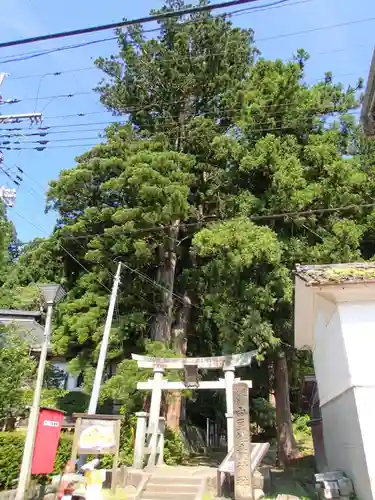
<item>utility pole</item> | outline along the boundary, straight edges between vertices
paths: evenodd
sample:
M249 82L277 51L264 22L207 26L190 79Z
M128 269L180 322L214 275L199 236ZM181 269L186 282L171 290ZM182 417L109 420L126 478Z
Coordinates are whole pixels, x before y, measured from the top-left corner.
M35 113L18 114L14 114L4 115L0 114L0 124L4 124L9 123L13 124L16 123L21 123L22 121L29 120L31 124L36 123L41 123L43 119L42 113ZM4 202L6 206L11 207L13 206L16 200L16 189L8 188L4 186L0 186L0 199ZM2 166L3 161L3 157L0 146L0 169L17 187L21 184L18 183L23 180L17 175L16 176L18 180L14 179L10 173ZM1 72L0 75L0 87L3 83L5 79L9 74ZM0 103L2 102L2 98L0 94ZM21 169L17 169L21 172Z
M102 381L104 368L108 346L111 326L116 302L118 289L120 282L120 276L122 264L121 261L118 266L113 285L105 326L101 344L99 357L96 370L94 382L89 405L88 414L94 414L96 413L99 397L100 389Z
M42 285L41 289L47 309L47 313L44 331L44 336L42 344L38 367L37 378L35 385L33 397L33 401L28 420L28 425L18 483L15 500L24 500L28 495L28 486L30 478L35 441L37 430L40 406L40 402L42 391L46 363L48 351L50 347L50 343L52 328L52 317L54 309L57 303L65 297L65 290L58 284L50 284L48 285Z

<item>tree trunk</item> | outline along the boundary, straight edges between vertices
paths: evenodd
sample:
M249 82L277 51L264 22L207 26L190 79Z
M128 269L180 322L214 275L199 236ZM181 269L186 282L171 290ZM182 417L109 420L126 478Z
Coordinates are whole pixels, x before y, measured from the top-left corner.
M177 353L181 354L181 356L186 356L187 348L187 331L191 308L191 300L185 293L182 307L180 311L178 321L173 329L173 337L174 347ZM167 423L168 427L176 431L179 430L181 413L184 413L184 409L185 401L181 394L181 391L174 391L170 393L170 400L167 413Z
M292 426L292 420L290 406L288 371L286 358L284 353L280 353L274 363L275 387L276 413L276 423L278 443L278 451L279 459L286 465L301 456L296 444Z
M161 305L152 328L152 336L153 340L162 342L169 347L171 340L171 329L173 318L173 292L177 257L176 256L177 236L178 238L180 220L175 220L169 231L168 239L164 247L160 247L159 252L160 265L158 271L157 282L160 286L161 296Z

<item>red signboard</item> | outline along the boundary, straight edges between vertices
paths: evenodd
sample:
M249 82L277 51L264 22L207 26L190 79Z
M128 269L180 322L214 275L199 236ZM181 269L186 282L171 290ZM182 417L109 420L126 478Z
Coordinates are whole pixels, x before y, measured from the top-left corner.
M42 408L41 407L39 416L33 456L32 465L32 474L49 474L53 472L55 459L59 441L62 424L64 417L64 412L59 410Z

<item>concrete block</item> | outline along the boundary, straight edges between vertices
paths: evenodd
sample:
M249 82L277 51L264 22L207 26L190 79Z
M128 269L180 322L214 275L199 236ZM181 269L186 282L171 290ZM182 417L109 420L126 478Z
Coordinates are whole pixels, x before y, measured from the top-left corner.
M260 500L265 496L263 490L261 489L256 488L255 490L254 488L254 500Z
M336 481L339 479L345 478L346 477L344 473L340 471L329 471L331 472L327 472L319 473L315 474L315 481L317 482L332 481Z
M350 496L353 492L353 488L352 481L348 478L338 479L337 482L340 494L341 497L346 496Z

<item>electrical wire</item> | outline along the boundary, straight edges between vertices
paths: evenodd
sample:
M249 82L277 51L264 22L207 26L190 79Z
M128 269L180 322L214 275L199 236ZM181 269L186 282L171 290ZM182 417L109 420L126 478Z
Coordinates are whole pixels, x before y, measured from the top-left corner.
M375 17L370 17L357 20L346 21L346 22L312 28L295 32L287 33L256 39L257 42L261 42L266 41L285 38L313 32L335 29L341 27L365 23L374 21ZM66 46L37 53L25 53L25 55L18 58L11 59L7 58L0 61L0 64L6 64L12 62L17 62L31 58L42 56L54 52L66 50L71 50L95 43L117 40L117 36L74 45ZM144 33L154 31L160 31L159 27L152 30L144 31ZM0 42L0 48L3 46ZM249 0L252 1L260 1L258 0ZM347 51L349 49L342 49Z
M35 78L39 78L48 76L52 76L56 77L61 76L64 74L80 72L96 70L98 70L98 68L94 66L89 66L91 67L86 67L73 69L59 70L61 71L43 73L27 75L19 75L14 76L10 75L11 80L31 79Z
M100 143L70 144L59 146L50 145L50 143L61 142L67 142L87 140L93 140L97 141L102 140L106 140L106 137L96 136L98 137L76 137L65 139L56 139L36 141L25 141L21 143L16 141L3 141L0 145L0 150L15 151L30 151L32 150L43 151L47 149L68 148L73 147L90 147L97 146L104 143ZM305 124L310 125L309 120L304 121L299 119L298 124L291 124L287 126L281 127L253 128L248 128L247 133L254 133L275 132L281 130L292 130ZM40 146L34 147L20 147L16 144L40 144ZM314 113L310 118L314 117ZM353 111L358 112L358 109ZM308 116L304 117L308 119Z
M13 99L3 100L5 101L0 102L0 105L13 104L19 104L17 103L33 100L38 100L36 101L43 100L57 99L66 98L71 98L80 96L85 95L93 94L95 95L93 91L87 91L83 92L78 92L66 94L62 94L49 96L45 96L39 97L38 95L34 97L28 97L20 99L15 98Z
M313 216L317 214L333 213L365 208L375 208L375 203L368 203L366 204L355 204L328 208L324 207L302 211L286 212L248 216L247 218L252 221L256 221L273 220L286 218L305 217ZM64 240L75 240L92 238L106 236L114 238L119 235L134 234L140 234L150 232L163 232L174 227L171 225L162 225L136 229L130 230L132 229L117 232L113 235L109 233L103 233L87 234L80 236L62 236ZM209 218L209 220L181 223L181 228L201 226L211 224L214 222L224 222L236 217L222 218L214 216Z
M90 90L91 91L73 92L65 94L61 94L46 96L39 97L38 92L36 97L27 97L19 99L10 99L0 102L0 104L17 104L24 101L37 100L44 100L64 98L70 98L85 95L97 95L96 91ZM131 106L127 108L127 112L137 110L143 110L154 107L159 109L159 106L155 104L151 104L149 105L135 106ZM349 76L357 74L357 73L352 72L335 75L332 75L332 78L339 78L345 76ZM183 103L187 100L182 99L180 100L171 101L169 104L176 104ZM320 81L324 81L326 77L321 77L312 81L316 83ZM278 104L279 108L281 106L288 105L288 103L284 104ZM100 112L108 112L108 110L104 110ZM43 78L49 74L47 74L42 77ZM202 57L200 56L192 56L195 57ZM61 116L67 116L66 114Z
M45 230L41 228L33 222L26 218L26 217L19 213L13 208L12 207L12 212L14 212L17 216L21 218L30 225L32 226L40 232L44 233L45 234L49 234ZM63 246L60 244L61 249L77 263L83 269L87 272L90 273L90 271L69 251ZM95 280L102 286L111 294L111 290L102 282L96 277L95 276Z
M369 17L361 19L349 21L335 24L307 29L295 32L288 33L265 37L257 39L258 42L268 41L272 40L285 38L320 31L335 29L341 27L349 26L369 22L375 21L375 17Z
M64 74L73 73L96 70L100 71L100 69L94 66L80 68L59 70L54 72L39 73L35 74L16 75L14 76L10 75L10 79L13 80L29 79L45 77L46 76L52 76L56 77L64 75ZM349 48L347 47L332 49L314 54L314 58L321 55L329 55L333 53L344 52L348 52L348 50L363 48L368 47L373 47L373 44L358 44L356 45L351 45ZM210 53L210 56L223 55L227 54L229 52L222 52L218 53ZM186 56L192 59L196 58L200 58L203 56ZM285 62L293 61L293 59L283 59L284 63ZM305 0L308 1L313 1L311 0Z
M228 1L212 4L211 4L171 11L144 17L112 23L104 25L100 25L62 32L15 40L0 43L0 48L2 48L26 44L55 39L63 38L102 31L106 31L126 27L171 19L193 14L197 14L239 5L254 3L260 0L230 0Z
M271 108L286 108L292 110L300 106L294 102L284 103L261 104L261 105L250 103L245 109L236 111L246 111L248 112ZM45 131L53 128L76 127L96 125L103 124L101 125L121 124L118 120L110 120L112 121L79 123L59 125L52 125L34 128L31 130L40 130ZM224 108L216 112L201 112L200 114L192 113L186 113L186 117L192 117L197 118L211 116L223 119L228 118L233 118L233 115L223 115L219 116L219 113L223 113L227 110ZM129 114L130 112L139 111L152 110L152 108L160 108L154 104L149 105L137 106L129 107L124 110L124 114ZM2 128L0 131L11 131L30 130L30 128L20 127L12 127L10 128ZM61 115L48 117L48 119L67 117L85 116L84 112L73 115ZM164 119L178 118L180 116L174 115L165 115L160 117ZM185 100L176 100L169 103L171 105L185 102ZM340 112L340 110L333 109L331 110L326 110L325 113L333 112L331 113ZM358 111L355 108L347 111L351 113ZM124 115L118 117L123 120L125 120ZM315 111L319 112L321 108L316 108ZM314 112L314 109L310 109L309 112ZM232 111L232 108L228 108L228 111ZM324 78L322 78L317 81L324 80ZM100 113L103 111L95 112L96 113ZM345 75L351 74L350 72ZM323 106L324 102L320 105ZM128 123L125 121L123 124Z
M26 221L29 224L40 232L48 235L48 232L39 226L27 219L26 217L19 213L12 207L12 211L19 217ZM61 244L61 241L59 241L59 245L62 250L68 255L84 270L89 273L91 272L69 251ZM134 293L143 300L150 305L155 308L157 307L152 303L147 299L144 296L140 291L135 291ZM99 262L96 263L104 270L114 279L116 276ZM97 278L94 279L110 293L111 291L102 281ZM87 249L77 241L78 246L84 250ZM33 179L29 176L24 172L29 179ZM114 264L115 262L113 259L112 261ZM37 185L39 184L34 181Z

